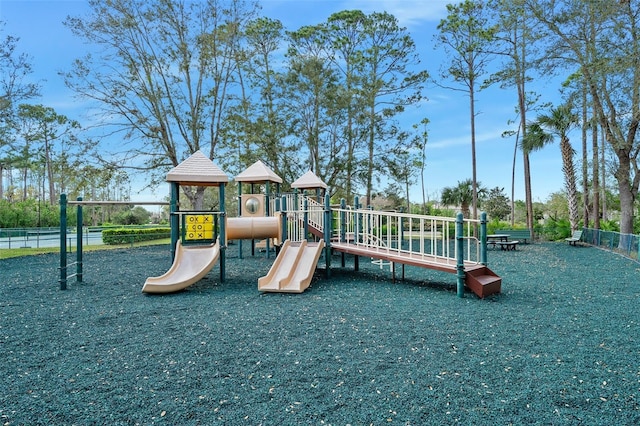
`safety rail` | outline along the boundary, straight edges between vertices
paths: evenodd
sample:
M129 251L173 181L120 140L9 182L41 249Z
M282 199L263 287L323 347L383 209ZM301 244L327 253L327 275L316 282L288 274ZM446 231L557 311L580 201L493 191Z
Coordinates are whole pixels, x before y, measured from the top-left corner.
M334 243L349 243L365 249L383 253L409 257L419 260L455 266L459 258L458 253L460 245L456 244L456 218L417 215L392 211L380 211L368 209L354 209L343 204L339 207L330 206L331 228L331 238ZM313 233L317 237L324 234L324 227L326 207L311 198L292 194L282 197L282 204L286 217L286 237L293 241L307 240ZM462 226L462 257L465 263L479 264L483 263L479 233L480 220L463 219Z
M363 248L389 254L410 256L414 259L418 259L450 265L455 265L458 257L458 246L455 242L456 218L417 215L397 212L366 210L354 210L343 208L332 208L335 225L334 229L339 231L334 237L337 241L350 243ZM481 263L481 245L478 236L479 220L463 219L464 257L465 263Z

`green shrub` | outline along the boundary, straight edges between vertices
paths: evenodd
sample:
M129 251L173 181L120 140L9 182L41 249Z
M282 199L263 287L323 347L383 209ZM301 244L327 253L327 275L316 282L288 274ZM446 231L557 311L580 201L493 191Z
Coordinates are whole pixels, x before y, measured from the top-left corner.
M560 219L556 220L549 218L545 223L543 227L536 228L536 234L546 240L551 241L556 241L571 236L571 229L570 222L566 219Z
M104 244L110 245L127 244L137 242L161 239L170 238L170 228L146 228L142 229L124 228L119 228L115 229L106 229L102 231L102 237Z

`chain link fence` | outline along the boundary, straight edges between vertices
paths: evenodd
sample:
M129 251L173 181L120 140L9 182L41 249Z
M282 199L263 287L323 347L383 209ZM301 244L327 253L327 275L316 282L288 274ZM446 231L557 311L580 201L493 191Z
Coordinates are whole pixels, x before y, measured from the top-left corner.
M639 261L638 253L640 252L640 236L633 234L623 234L613 231L607 231L589 228L583 228L582 241L597 247L623 255L637 261Z

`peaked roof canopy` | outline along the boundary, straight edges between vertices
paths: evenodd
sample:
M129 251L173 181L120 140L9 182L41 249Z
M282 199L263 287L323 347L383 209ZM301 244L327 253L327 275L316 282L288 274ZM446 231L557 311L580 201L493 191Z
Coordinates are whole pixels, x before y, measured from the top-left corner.
M307 172L290 185L292 188L305 189L316 189L321 188L326 189L327 185L318 177L310 170Z
M228 177L223 170L217 166L199 150L193 154L168 172L166 178L167 182L177 182L184 185L197 186L216 186L222 183L228 182Z
M244 171L236 176L233 180L240 182L260 183L261 182L271 182L282 183L282 179L272 171L269 167L265 165L262 161L258 160L252 165Z

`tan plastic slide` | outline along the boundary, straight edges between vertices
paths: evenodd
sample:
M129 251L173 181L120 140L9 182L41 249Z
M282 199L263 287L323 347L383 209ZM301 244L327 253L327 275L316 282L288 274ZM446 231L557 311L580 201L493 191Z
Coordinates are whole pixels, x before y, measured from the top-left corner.
M211 270L218 260L220 252L220 247L218 243L204 246L183 246L179 240L176 245L176 252L174 261L172 266L164 275L157 277L148 277L143 287L142 292L149 293L169 293L181 290L195 283L201 279Z
M309 287L311 280L324 245L324 241L313 243L309 243L305 241L293 243L288 239L283 245L279 254L267 275L258 279L258 290L266 292L280 292L301 293Z

